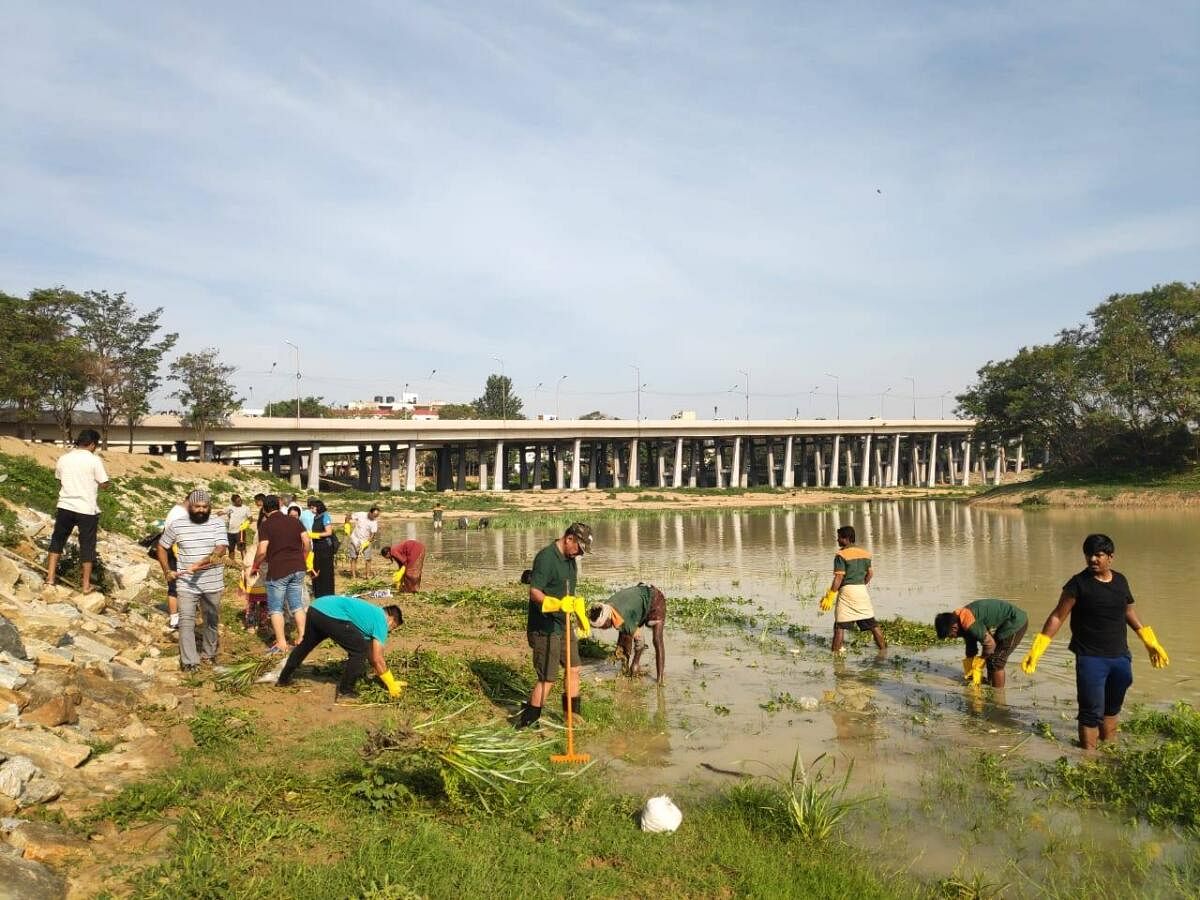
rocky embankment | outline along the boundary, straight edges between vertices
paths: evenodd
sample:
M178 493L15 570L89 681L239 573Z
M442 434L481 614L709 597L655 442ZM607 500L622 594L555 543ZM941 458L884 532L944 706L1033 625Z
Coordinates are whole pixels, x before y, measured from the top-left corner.
M69 820L161 761L171 746L143 718L179 706L181 694L175 641L164 616L150 605L158 600L162 583L151 578L155 569L144 548L121 536L102 532L98 551L116 587L107 595L96 592L84 595L64 585L46 586L36 539L49 533L49 517L29 509L19 512L20 526L28 538L17 551L0 550L0 897L33 898L67 896L72 859L89 855L91 841L103 841L103 835L81 836L76 829L53 824Z

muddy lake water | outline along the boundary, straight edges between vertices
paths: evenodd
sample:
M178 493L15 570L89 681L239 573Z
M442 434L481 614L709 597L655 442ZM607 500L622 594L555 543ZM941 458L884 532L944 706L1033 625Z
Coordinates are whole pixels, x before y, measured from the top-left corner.
M997 831L986 807L996 804L969 770L981 752L993 754L1015 773L1063 757L1077 760L1073 664L1065 626L1030 678L1017 665L1069 577L1083 568L1081 541L1090 532L1107 532L1117 545L1114 567L1130 580L1141 620L1153 626L1172 657L1169 669L1154 670L1136 636L1129 634L1135 678L1126 706L1200 700L1200 604L1187 560L1200 541L1200 511L1162 509L995 509L943 501L869 501L816 510L802 508L658 515L596 522L594 549L581 566L581 577L614 589L645 580L668 596L667 679L660 689L651 678L619 686L622 701L643 708L648 726L598 738L595 748L630 789L650 794L685 783L732 780L714 769L762 774L786 769L797 749L806 761L825 753L843 770L853 760L853 788L880 799L853 819L858 838L879 850L883 863L930 878L990 871L1020 896L1049 870L1129 863L1148 852L1161 859L1192 852L1183 839L1084 809L1034 807L1035 788L1005 802L1007 822ZM931 622L935 614L987 596L1010 599L1029 613L1029 632L1009 663L1008 687L1002 692L961 684L962 640L919 651L895 645L880 657L867 639L836 660L828 650L833 617L818 615L817 600L830 581L837 527L852 524L874 560L875 577L870 589L877 616ZM446 530L435 534L427 522L388 523L384 538L418 537L443 564L514 581L554 534L546 529ZM734 633L690 633L670 626L671 596L727 596L752 600L756 626ZM585 667L585 679L614 680L613 665L595 662ZM642 659L652 669L652 648Z

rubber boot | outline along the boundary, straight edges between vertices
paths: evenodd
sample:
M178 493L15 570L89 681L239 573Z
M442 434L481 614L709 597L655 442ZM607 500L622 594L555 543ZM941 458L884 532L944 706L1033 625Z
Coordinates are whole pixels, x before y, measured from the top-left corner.
M516 724L517 730L531 726L539 720L542 713L542 707L533 706L527 703L521 709L520 716Z

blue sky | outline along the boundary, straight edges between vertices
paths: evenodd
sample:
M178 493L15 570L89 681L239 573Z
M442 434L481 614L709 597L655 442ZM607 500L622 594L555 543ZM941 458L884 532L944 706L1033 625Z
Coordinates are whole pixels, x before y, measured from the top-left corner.
M292 341L300 345L304 391L343 401L409 387L439 399L471 400L500 357L530 412L552 412L560 375L563 416L597 409L632 417L640 366L643 415L660 418L681 407L730 418L744 411L739 370L751 372L752 416L833 416L836 374L843 417L877 415L910 416L913 376L921 415L938 415L941 393L961 390L982 363L1051 337L1110 294L1200 277L1200 6L1192 2L1007 4L581 3L547 0L518 3L27 3L5 2L6 71L0 85L0 290L19 293L43 285L126 291L140 307L162 306L185 351L216 345L255 404L294 392Z

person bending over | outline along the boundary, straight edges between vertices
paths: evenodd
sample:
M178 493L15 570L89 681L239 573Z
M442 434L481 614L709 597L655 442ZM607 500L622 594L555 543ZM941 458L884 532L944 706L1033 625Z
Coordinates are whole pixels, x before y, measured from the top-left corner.
M963 637L966 647L963 669L964 679L978 686L983 679L983 672L986 665L988 682L995 688L1005 687L1005 668L1008 658L1025 635L1028 619L1026 613L1015 605L1001 599L979 599L951 612L942 612L935 617L934 626L939 639Z
M625 673L634 676L641 674L640 658L646 646L639 633L642 626L650 629L655 652L656 676L659 683L664 683L665 649L664 638L666 607L666 598L654 585L640 584L614 593L605 603L595 604L588 609L588 617L594 627L618 629L617 644L625 655Z

